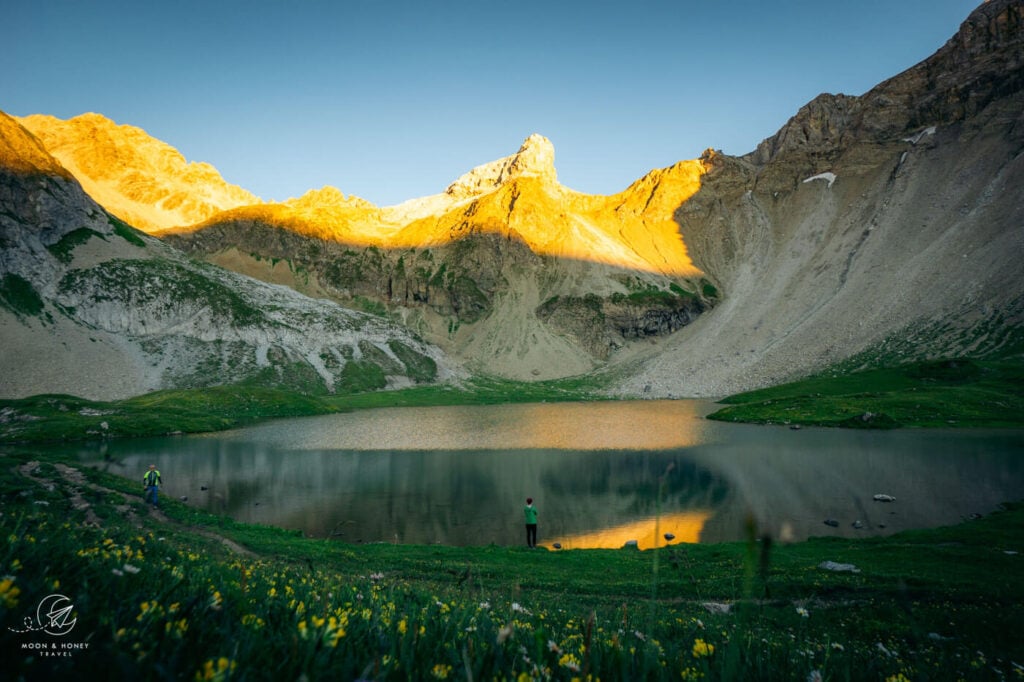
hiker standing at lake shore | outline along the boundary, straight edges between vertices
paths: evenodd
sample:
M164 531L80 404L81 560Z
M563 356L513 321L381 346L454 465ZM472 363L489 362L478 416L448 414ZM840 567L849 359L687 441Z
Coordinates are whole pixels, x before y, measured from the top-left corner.
M529 548L536 548L537 534L537 517L538 511L533 505L533 498L527 498L524 510L525 520L526 525L527 543Z

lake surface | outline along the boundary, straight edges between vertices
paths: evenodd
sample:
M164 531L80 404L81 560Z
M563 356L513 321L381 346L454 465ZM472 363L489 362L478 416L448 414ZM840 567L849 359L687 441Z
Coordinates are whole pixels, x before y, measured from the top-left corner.
M1001 502L1024 499L1024 432L1003 430L901 430L880 432L722 424L702 419L714 406L700 401L618 401L614 402L377 409L338 415L282 420L215 434L116 441L79 447L79 458L140 482L147 464L156 462L164 477L163 493L243 521L275 525L341 541L465 545L525 545L522 506L529 495L539 509L540 544L558 542L564 547L620 547L629 539L650 547L667 532L678 542L715 542L745 538L746 519L753 518L760 532L789 541L816 535L863 536L948 524L995 510ZM875 494L893 495L895 502L874 502Z

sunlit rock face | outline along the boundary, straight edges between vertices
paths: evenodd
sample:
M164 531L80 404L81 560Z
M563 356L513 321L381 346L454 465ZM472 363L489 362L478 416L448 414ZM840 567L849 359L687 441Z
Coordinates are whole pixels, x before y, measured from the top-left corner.
M94 399L122 398L158 389L206 386L247 381L308 391L344 391L450 380L458 370L439 349L418 339L398 324L193 260L173 248L124 224L91 199L67 170L16 120L0 112L0 381L0 397L17 397L45 393L71 394Z
M151 231L199 222L219 212L243 205L259 203L260 199L241 188L226 182L215 168L207 163L189 162L173 147L150 136L144 130L128 125L119 125L99 114L89 113L66 120L44 115L32 115L17 120L41 141L49 153L75 176L92 198L123 220L142 230Z
M300 198L281 203L246 206L223 212L201 223L167 232L163 236L178 236L242 223L261 224L355 247L373 246L388 249L409 249L441 246L475 234L491 234L524 242L535 255L570 258L671 276L695 276L701 274L689 259L671 212L697 190L705 167L701 161L682 162L670 168L653 171L619 194L605 196L577 193L558 184L554 163L554 148L546 138L535 134L528 137L516 154L474 168L451 184L444 193L384 208L331 187L311 191Z
M551 378L589 372L642 340L669 335L692 321L714 304L717 293L691 261L674 217L674 210L698 190L707 167L704 160L687 161L649 173L618 194L607 196L578 193L558 184L552 143L540 135L530 135L515 154L471 169L439 194L384 208L326 186L289 202L242 207L224 212L194 226L160 233L165 240L190 253L234 269L347 303L373 301L394 311L421 334L484 371L520 379Z
M446 190L446 194L457 199L462 199L486 193L495 189L514 177L535 177L550 185L558 181L554 163L554 148L550 140L540 134L533 134L526 139L516 154L476 167L452 183Z

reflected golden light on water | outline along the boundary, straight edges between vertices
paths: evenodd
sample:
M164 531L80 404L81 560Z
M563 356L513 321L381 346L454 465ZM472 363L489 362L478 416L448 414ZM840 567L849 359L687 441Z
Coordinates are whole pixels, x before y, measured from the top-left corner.
M618 549L623 547L628 541L636 540L639 549L650 549L676 543L697 543L706 522L712 516L712 512L705 510L691 510L684 512L663 515L658 521L652 518L591 532L557 537L548 542L538 543L547 548L552 549L554 544L560 544L562 549ZM675 537L670 541L664 538L665 534L670 534Z
M711 403L695 400L651 400L647 401L600 401L589 403L529 403L496 405L381 408L305 419L280 425L272 422L247 428L246 434L291 450L484 450L509 451L525 449L592 450L665 450L703 444L707 439L706 432L715 426L701 417L711 410Z
M520 447L533 447L549 449L645 449L660 450L691 446L703 442L706 423L698 418L703 405L697 401L607 401L594 403L560 403L555 410L551 404L524 404L517 407L516 433L502 434L499 439L508 447L517 442Z

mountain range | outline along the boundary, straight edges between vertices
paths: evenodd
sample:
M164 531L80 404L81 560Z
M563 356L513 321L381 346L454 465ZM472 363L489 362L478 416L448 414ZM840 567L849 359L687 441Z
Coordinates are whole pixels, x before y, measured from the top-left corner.
M948 355L1020 354L1024 319L1024 207L1019 188L1024 186L1024 10L1019 0L992 0L978 7L950 40L928 59L859 96L822 94L749 154L737 158L710 149L699 158L650 172L616 195L586 195L558 183L552 143L532 134L514 154L470 170L438 194L384 208L327 186L286 202L268 203L227 182L209 164L189 163L172 146L94 113L63 121L50 116L0 117L0 326L5 349L0 365L0 396L55 392L109 399L161 388L247 381L281 382L308 390L362 390L488 374L528 381L602 372L614 394L649 397L718 396L821 372Z

